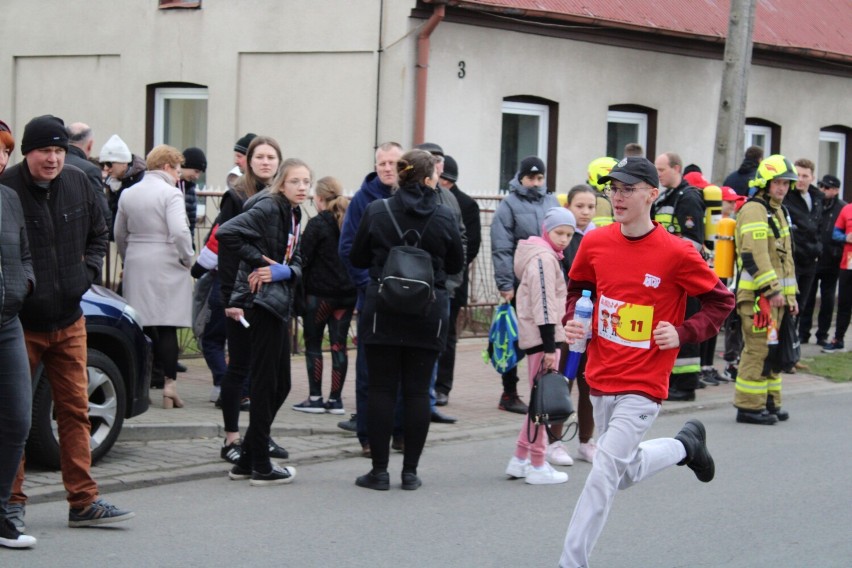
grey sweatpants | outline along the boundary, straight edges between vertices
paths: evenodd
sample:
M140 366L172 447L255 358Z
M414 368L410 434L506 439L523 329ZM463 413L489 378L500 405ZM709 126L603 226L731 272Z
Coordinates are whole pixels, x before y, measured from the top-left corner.
M683 460L687 456L683 445L673 438L661 438L642 442L643 437L659 413L660 405L650 399L637 395L620 395L616 396L592 396L595 424L600 433L593 465L574 510L567 532L559 564L560 568L588 568L589 556L603 529L617 490L627 488Z

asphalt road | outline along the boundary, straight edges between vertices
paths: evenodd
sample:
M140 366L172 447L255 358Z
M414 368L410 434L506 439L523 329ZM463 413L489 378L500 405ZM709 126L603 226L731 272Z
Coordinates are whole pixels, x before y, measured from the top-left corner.
M392 455L392 491L376 492L355 487L354 478L368 470L368 460L353 458L301 466L293 485L257 488L222 477L109 494L111 501L137 511L137 518L110 529L67 529L67 507L63 501L28 506L28 531L39 539L38 547L29 551L0 550L0 567L46 567L105 566L142 567L342 566L471 567L556 566L570 513L591 465L580 462L567 469L572 479L562 486L531 486L504 478L503 471L513 449L513 437L469 442L447 442L428 447L420 465L424 486L414 493L398 489L401 455ZM852 563L852 500L850 496L852 445L847 431L852 392L800 396L785 403L792 420L772 427L737 425L731 408L715 408L694 413L707 425L709 446L717 462L717 478L710 484L699 483L689 469L675 467L617 496L607 527L591 559L594 567L849 567ZM686 416L662 415L651 430L651 436L674 436Z

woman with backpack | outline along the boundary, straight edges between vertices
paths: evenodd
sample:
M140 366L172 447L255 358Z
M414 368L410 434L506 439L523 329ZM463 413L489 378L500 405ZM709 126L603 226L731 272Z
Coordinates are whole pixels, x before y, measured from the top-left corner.
M252 401L248 428L240 456L228 475L233 480L250 478L252 486L283 484L291 482L297 473L293 467L282 467L271 462L269 444L271 424L291 389L290 356L290 322L294 285L301 278L300 239L301 204L306 198L312 182L312 174L308 166L300 160L291 158L283 162L267 193L259 195L246 211L220 226L217 235L221 246L239 256L240 264L228 306L242 309L251 338L250 380Z
M307 371L309 384L309 398L293 406L293 410L310 413L328 413L340 415L345 413L341 397L348 365L347 344L348 334L356 300L356 289L338 255L340 230L350 199L342 195L343 188L339 181L332 177L324 177L317 182L314 199L318 214L308 222L302 238L301 251L305 300L303 319ZM323 364L322 343L326 326L328 328L332 367L331 384L328 400L324 402L322 395Z
M364 342L369 374L368 436L372 455L372 470L356 479L357 486L378 490L388 490L390 485L388 469L390 444L397 394L401 387L404 410L404 452L402 474L402 489L414 490L422 485L416 471L428 432L431 415L429 396L430 379L438 356L445 347L449 317L449 300L446 288L446 276L462 270L465 261L462 243L457 224L450 209L438 203L436 166L437 158L422 150L412 150L402 156L397 165L399 188L388 200L378 200L369 205L361 221L351 249L350 259L354 267L369 268L370 279L361 316L365 320L359 340ZM424 251L428 255L430 274L414 276L403 267L414 265L422 269L422 263L412 260ZM414 285L394 288L393 279L403 279ZM399 295L391 299L387 294L395 290Z

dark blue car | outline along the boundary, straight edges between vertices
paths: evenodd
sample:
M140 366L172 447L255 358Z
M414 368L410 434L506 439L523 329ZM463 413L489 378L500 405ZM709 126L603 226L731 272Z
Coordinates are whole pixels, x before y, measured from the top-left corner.
M92 463L106 455L118 437L125 419L144 413L148 409L151 368L151 342L143 332L136 312L122 298L110 290L100 286L94 286L83 296L82 307L86 320L88 355L87 363L89 383L89 417L91 424ZM27 458L48 467L59 468L59 452L57 428L53 412L51 389L40 364L33 376L33 421L27 445Z

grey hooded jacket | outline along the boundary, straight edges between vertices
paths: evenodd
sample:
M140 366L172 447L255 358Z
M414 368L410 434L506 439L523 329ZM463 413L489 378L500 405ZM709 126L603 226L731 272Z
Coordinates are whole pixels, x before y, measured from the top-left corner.
M548 193L544 185L538 188L527 188L521 185L516 176L509 183L510 193L498 206L493 218L491 228L491 250L495 281L499 291L507 291L515 289L517 284L514 276L513 261L514 253L519 241L534 235L540 236L545 213L552 207L560 207L557 197Z

